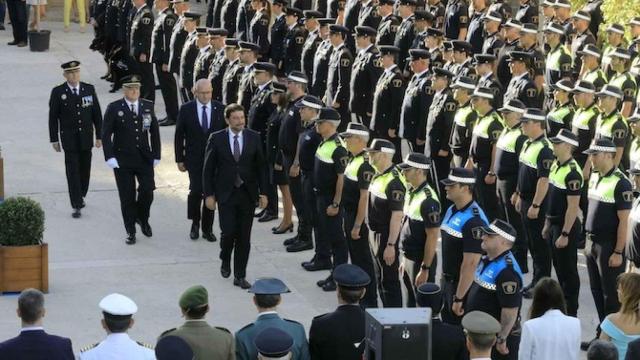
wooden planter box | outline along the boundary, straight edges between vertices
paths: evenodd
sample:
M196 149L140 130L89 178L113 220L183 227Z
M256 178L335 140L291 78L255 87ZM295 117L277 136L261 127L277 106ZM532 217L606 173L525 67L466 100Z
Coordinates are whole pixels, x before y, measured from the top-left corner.
M46 243L41 245L8 247L0 246L0 293L5 292L19 292L28 288L35 288L48 293L48 246Z

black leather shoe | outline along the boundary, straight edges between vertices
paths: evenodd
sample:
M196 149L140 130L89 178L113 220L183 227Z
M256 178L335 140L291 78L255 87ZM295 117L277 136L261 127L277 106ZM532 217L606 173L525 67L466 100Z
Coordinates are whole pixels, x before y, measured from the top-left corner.
M263 209L258 212L259 213L254 213L254 217L256 218L260 218L266 213L266 209Z
M18 48L19 47L26 47L28 45L27 42L23 42L25 41L21 42L20 42L16 44Z
M305 265L303 265L303 268L308 271L312 271L329 270L332 268L331 262L327 260L323 261L316 260L312 262Z
M176 124L176 121L172 119L167 118L166 120L158 123L159 126L171 126Z
M191 240L197 240L199 237L199 227L196 223L192 224L190 232L190 236L189 234Z
M293 224L290 224L288 227L284 228L277 228L271 232L274 234L283 234L287 232L293 232Z
M10 41L12 42L8 42L7 45L14 46L12 45L16 45L19 43L16 41Z
M318 283L316 283L318 287L322 287L328 282L333 281L332 275L330 275L325 279L323 279L316 282Z
M221 276L224 278L229 278L231 273L230 264L225 264L223 263L220 270L221 274Z
M82 202L80 206L81 210L83 208L85 208L86 204L84 199L83 197Z
M209 232L203 232L202 237L209 242L216 242L217 240L216 236L213 233Z
M81 217L81 212L80 208L74 208L72 215L73 218L77 218L76 219Z
M286 247L286 251L289 252L299 252L307 250L313 249L313 245L312 241L298 241Z
M581 350L583 351L587 351L592 343L596 340L598 339L596 338L593 339L589 341L582 341L580 345Z
M331 280L326 282L325 283L322 287L322 290L326 292L336 291L336 285L335 281Z
M234 278L233 284L235 285L233 286L237 286L243 289L247 289L251 288L251 284L244 278Z
M316 255L314 255L311 260L302 262L301 265L303 267L307 266L312 263L315 262L316 259Z
M293 244L298 241L299 241L297 234L296 236L286 239L283 243L284 246L289 246Z
M136 237L135 233L128 233L126 240L126 244L128 245L132 245L136 243Z
M258 222L268 222L273 220L278 219L278 216L273 214L265 213L258 219Z
M141 231L146 237L152 237L152 229L148 222L148 221L143 222L139 220L136 222L140 225Z

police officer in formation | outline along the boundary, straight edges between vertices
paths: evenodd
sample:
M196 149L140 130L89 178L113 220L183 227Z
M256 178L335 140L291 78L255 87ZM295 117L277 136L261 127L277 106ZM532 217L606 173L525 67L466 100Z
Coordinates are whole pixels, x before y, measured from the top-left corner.
M178 101L177 86L169 67L171 38L173 33L174 26L177 26L178 16L170 4L168 0L159 0L154 2L154 7L158 11L158 15L154 23L151 39L150 62L154 64L156 76L157 76L161 92L165 105L166 118L159 120L159 123L166 122L175 122L178 114Z
M357 26L355 29L356 45L358 52L354 60L350 82L350 94L349 109L351 113L351 120L369 126L373 112L373 98L377 83L383 71L383 63L380 52L374 44L375 43L376 29L366 26Z
M452 153L452 164L457 167L465 166L468 159L472 136L474 126L478 117L477 113L471 105L471 96L476 88L476 84L474 80L465 76L459 76L451 86L453 90L453 95L458 105L454 118L453 126L449 143Z

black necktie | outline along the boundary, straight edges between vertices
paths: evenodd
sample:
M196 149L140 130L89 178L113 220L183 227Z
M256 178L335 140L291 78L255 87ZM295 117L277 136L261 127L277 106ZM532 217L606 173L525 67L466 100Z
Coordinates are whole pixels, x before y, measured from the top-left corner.
M134 104L131 104L131 112L135 115L133 116L137 115L136 109Z
M77 96L78 94L77 88L73 88L72 90L74 95Z
M234 135L233 150L233 156L236 162L239 162L241 154L240 147L238 139L238 134ZM243 183L243 181L240 176L237 172L236 178L234 182L234 187L239 188Z
M201 126L204 132L206 133L208 130L208 123L207 110L206 106L202 106L202 113Z

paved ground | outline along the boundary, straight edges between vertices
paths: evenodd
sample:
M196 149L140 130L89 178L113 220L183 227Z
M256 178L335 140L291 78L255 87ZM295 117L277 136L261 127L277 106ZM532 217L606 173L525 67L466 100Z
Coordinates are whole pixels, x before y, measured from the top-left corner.
M63 81L59 64L70 59L79 59L83 64L83 79L96 85L103 109L120 95L108 93L108 84L98 78L106 72L101 56L88 50L91 34L62 33L62 23L50 23L45 27L53 30L50 52L36 53L4 45L11 39L9 31L0 32L0 78L4 85L0 89L0 142L5 160L6 196L28 196L40 202L46 214L45 240L50 244L50 292L46 297L47 313L45 324L49 331L71 337L76 349L101 339L104 335L99 323L100 313L97 304L102 297L111 292L120 292L133 298L140 308L131 335L138 340L154 343L160 332L181 323L177 300L183 290L192 284L202 284L209 289L212 306L208 321L235 331L254 319L255 312L250 295L219 276L218 244L201 240L194 242L188 239L189 223L186 219L186 200L188 181L186 175L177 171L173 156L173 127L162 128L162 161L155 171L157 188L151 214L154 237L149 240L140 234L136 246L126 246L114 178L105 164L101 150L95 149L91 188L81 220L72 219L66 188L63 156L53 152L49 143L47 125L48 99L51 87ZM312 252L287 254L281 246L284 237L270 234L273 222L265 225L256 223L253 232L253 245L248 272L249 281L261 276L277 276L286 282L293 292L285 295L281 313L286 317L299 320L308 330L312 317L335 308L335 293L322 293L314 283L328 273L307 273L300 268L300 262L311 258ZM583 324L583 339L592 336L597 320L589 291L584 259L580 257L580 270L582 283L579 314ZM16 335L19 323L15 316L16 295L6 294L0 297L0 340ZM163 116L160 92L156 108L159 116Z

